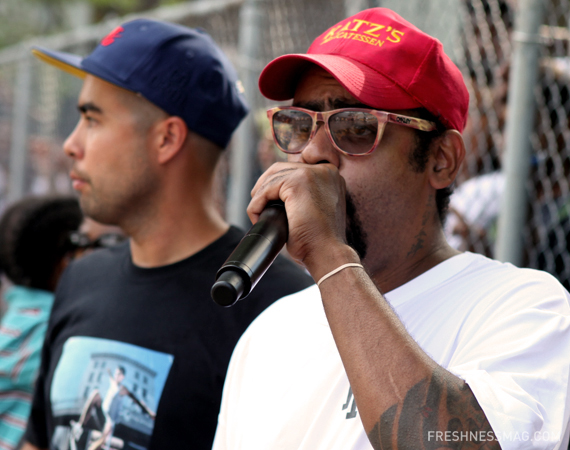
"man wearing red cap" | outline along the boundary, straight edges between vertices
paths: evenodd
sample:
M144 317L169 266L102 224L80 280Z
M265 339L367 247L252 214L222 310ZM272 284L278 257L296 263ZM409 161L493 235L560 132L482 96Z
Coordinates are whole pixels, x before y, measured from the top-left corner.
M274 108L268 112L276 144L290 156L288 162L274 164L256 183L248 212L254 222L268 200L283 199L289 222L288 252L305 266L318 285L284 299L267 309L250 327L236 346L226 381L214 449L289 449L304 450L480 448L564 448L568 445L570 321L569 294L548 273L518 268L473 254L454 251L444 239L442 224L450 190L466 151L460 133L465 124L469 97L460 72L445 54L440 43L386 8L368 9L337 24L316 39L306 54L281 56L267 65L260 78L261 93L273 100L293 99L293 107Z

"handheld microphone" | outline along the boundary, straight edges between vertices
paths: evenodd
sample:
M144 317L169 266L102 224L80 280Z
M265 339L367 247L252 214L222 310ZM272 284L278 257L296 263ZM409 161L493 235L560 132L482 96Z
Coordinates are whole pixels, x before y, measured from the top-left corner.
M247 233L216 274L216 281L211 289L211 296L215 303L221 306L228 307L247 296L255 286L273 262L287 241L288 235L288 223L284 203L280 201L270 201L260 215L258 221Z

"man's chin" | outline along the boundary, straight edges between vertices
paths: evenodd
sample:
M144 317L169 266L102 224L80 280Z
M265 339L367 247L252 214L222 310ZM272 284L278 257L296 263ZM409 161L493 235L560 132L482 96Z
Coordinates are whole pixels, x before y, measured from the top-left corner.
M84 215L99 223L107 225L116 225L112 219L111 215L106 211L101 208L89 197L85 195L80 195L79 202Z

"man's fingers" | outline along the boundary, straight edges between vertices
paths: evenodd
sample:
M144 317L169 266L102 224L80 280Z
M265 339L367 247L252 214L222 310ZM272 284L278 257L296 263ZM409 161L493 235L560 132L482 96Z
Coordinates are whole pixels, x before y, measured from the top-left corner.
M292 163L276 163L271 166L258 180L251 193L252 199L247 209L248 215L252 223L256 223L259 216L269 201L274 200L287 200L282 196L281 189L283 183L296 168L289 165Z
M260 177L252 191L252 199L247 211L251 221L255 223L268 202L272 200L281 200L285 202L287 209L288 198L293 196L296 200L308 196L317 208L322 202L326 203L331 200L331 196L339 195L338 186L342 192L340 194L344 199L344 181L340 176L337 169L330 164L314 165L308 165L300 163L275 163ZM334 186L338 187L330 190Z

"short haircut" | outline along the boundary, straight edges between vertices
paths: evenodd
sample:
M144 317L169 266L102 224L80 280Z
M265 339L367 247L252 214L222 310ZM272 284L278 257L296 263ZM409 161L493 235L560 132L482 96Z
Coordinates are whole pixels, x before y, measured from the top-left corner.
M139 132L146 132L157 120L166 118L170 115L156 105L145 98L133 92L128 91L121 88L120 91L120 100L129 110L132 114L135 126Z
M5 212L0 220L0 267L10 281L17 285L46 290L52 290L55 273L59 263L72 248L69 238L70 232L77 230L82 222L83 216L77 198L65 196L51 196L49 197L29 197L12 204Z

